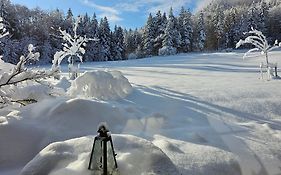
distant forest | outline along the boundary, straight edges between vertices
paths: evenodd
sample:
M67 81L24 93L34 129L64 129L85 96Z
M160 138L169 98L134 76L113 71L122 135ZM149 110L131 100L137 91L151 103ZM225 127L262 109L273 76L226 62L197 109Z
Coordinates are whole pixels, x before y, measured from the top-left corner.
M195 51L209 51L230 49L234 48L239 39L245 37L243 33L249 31L251 27L262 31L272 43L277 39L281 40L281 0L258 0L254 1L244 0L227 1L219 0L215 0L196 14L192 14L189 9L182 8L177 16L175 16L172 8L167 14L159 11L155 14L149 14L147 21L142 28L136 29L125 29L117 25L111 30L106 16L98 21L95 15L82 14L83 16L78 31L78 35L85 35L90 38L98 38L100 41L90 41L85 48L86 52L84 56L84 61L110 61L141 58L159 55L165 55ZM56 51L61 50L63 41L58 35L58 31L59 27L70 32L74 22L77 18L73 16L71 8L65 14L59 9L49 12L44 11L39 8L31 9L21 5L11 3L10 0L0 0L0 15L3 17L4 23L10 34L8 37L2 38L1 42L0 53L3 57L2 60L12 63L17 63L21 55L27 52L27 47L30 43L34 45L41 55L39 63L43 64L50 63Z

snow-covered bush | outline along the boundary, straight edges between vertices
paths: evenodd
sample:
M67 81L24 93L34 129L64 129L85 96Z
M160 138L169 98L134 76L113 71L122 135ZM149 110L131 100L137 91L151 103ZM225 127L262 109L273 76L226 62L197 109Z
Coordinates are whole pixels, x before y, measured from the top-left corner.
M57 69L53 69L49 71L41 70L35 70L26 68L25 65L28 61L32 60L35 61L39 59L40 55L38 52L34 52L35 47L31 44L28 47L28 49L29 53L25 56L22 55L19 62L15 65L10 64L5 62L1 60L1 66L5 67L7 69L1 71L0 80L0 98L1 96L0 103L3 104L7 104L11 102L17 102L23 104L32 102L36 102L36 100L34 99L15 99L14 94L20 90L20 86L16 86L20 83L25 82L29 80L35 81L39 83L42 79L56 75L57 71Z
M169 47L165 46L160 49L159 50L158 54L161 56L174 55L177 53L177 49L173 47Z
M247 55L248 54L255 51L260 51L262 55L265 55L266 66L267 65L269 64L268 57L268 53L273 50L277 48L281 47L281 41L278 45L278 41L276 40L273 46L270 46L266 38L261 31L259 31L253 28L251 28L252 30L243 34L248 35L250 35L244 40L241 39L236 45L236 48L238 48L242 45L247 44L251 44L255 46L255 48L251 49L247 52L246 52L243 57L244 59Z
M79 66L75 66L74 64L77 59L77 57L82 64L83 60L83 56L85 53L85 49L82 47L85 47L87 42L94 39L90 39L85 36L80 36L77 34L77 30L82 17L78 17L72 29L74 34L73 36L65 30L62 30L60 27L59 30L61 36L65 42L65 43L61 44L63 45L63 50L57 52L54 56L53 63L53 67L59 67L62 61L66 56L68 59L69 67L68 65L70 75L70 79L74 79L78 77Z
M132 87L128 80L123 76L121 72L117 71L92 71L90 72L86 72L77 78L72 82L72 86L69 89L68 93L72 96L83 95L81 96L88 97L93 97L97 99L104 100L112 100L125 97L132 92Z
M132 53L131 52L128 56L128 59L137 59L138 58L137 55L138 54Z
M253 28L250 29L252 30L243 34L245 34L250 35L244 40L241 39L236 45L236 48L238 48L242 45L247 44L251 44L255 46L255 47L244 54L243 59L250 53L256 51L260 51L262 55L265 55L265 59L266 63L265 66L267 69L268 79L269 79L274 76L273 75L272 68L273 68L272 65L276 65L271 63L270 63L268 59L268 53L273 50L281 47L281 41L279 44L277 40L276 40L273 46L270 46L266 38L262 32L257 30ZM262 69L264 66L263 62L262 64L261 62L260 68L261 74L261 78L263 78L263 73Z

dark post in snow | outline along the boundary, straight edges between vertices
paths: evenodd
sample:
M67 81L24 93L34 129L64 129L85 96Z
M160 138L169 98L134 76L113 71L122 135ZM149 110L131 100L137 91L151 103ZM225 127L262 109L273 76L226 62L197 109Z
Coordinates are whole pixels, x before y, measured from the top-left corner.
M99 134L95 137L92 150L91 152L89 165L87 169L92 170L98 174L106 175L110 175L116 171L118 167L117 164L115 151L114 151L112 139L108 129L107 128L105 124L100 124L97 131Z

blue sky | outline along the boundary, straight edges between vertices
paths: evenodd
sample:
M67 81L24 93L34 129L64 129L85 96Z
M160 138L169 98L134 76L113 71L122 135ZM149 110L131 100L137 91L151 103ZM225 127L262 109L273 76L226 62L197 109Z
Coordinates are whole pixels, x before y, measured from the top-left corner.
M144 25L146 20L149 13L155 13L159 10L167 12L172 5L173 8L176 14L182 6L191 9L192 11L196 11L206 4L209 0L11 0L11 2L17 4L21 4L31 8L39 7L44 10L53 10L57 8L66 12L70 8L71 8L75 16L81 14L85 14L86 12L90 15L96 14L98 18L102 17L107 16L110 22L111 26L115 25L119 25L123 27L129 28L133 28L140 27Z

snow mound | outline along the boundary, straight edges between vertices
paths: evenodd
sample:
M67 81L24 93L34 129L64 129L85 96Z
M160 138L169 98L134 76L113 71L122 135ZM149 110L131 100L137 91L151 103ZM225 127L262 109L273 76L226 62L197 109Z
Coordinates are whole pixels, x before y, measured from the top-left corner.
M72 136L73 132L81 136L82 135L95 133L97 125L102 122L106 122L110 126L112 131L116 132L120 132L120 130L125 124L128 118L125 116L129 116L123 110L110 104L96 101L92 100L80 99L70 99L72 100L63 101L52 108L48 110L50 111L44 117L45 123L49 123L47 124L54 130L65 131L67 133L63 133L64 137L68 133Z
M198 175L207 175L205 174L212 175L235 175L242 174L238 163L238 158L233 154L229 152L210 146L204 145L200 145L192 143L167 138L163 136L155 135L153 143L163 151L172 161L178 168L181 174Z
M0 59L0 70L1 76L4 72L8 72L11 71L14 67L15 65L8 63L7 63L1 59L3 58L1 56Z
M119 98L123 98L130 94L132 90L132 87L127 78L124 77L121 72L117 71L93 71L89 72L87 71L73 81L71 86L68 92L71 96L76 96L93 97L100 100L114 100Z
M88 137L83 137L55 143L51 144L44 149L22 169L21 175L40 175L44 174L55 175L90 175L94 172L87 170L94 137L92 136L86 136ZM158 148L148 141L131 135L112 135L115 149L117 156L117 163L119 168L120 174L136 175L145 174L167 174L172 175L179 174L176 168L168 157Z
M64 91L68 91L67 90L71 85L71 83L66 77L62 77L56 85L56 87L58 87L64 90Z

